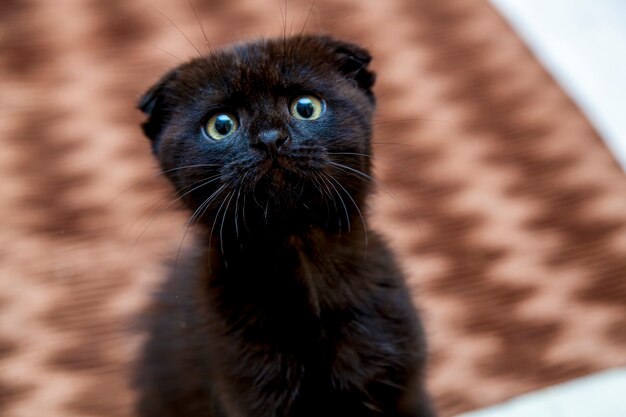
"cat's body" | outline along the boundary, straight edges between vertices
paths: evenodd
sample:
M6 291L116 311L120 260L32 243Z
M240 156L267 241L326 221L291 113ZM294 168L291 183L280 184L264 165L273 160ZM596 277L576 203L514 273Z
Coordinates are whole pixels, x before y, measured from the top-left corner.
M140 416L214 416L218 417L391 416L433 417L422 380L425 357L424 337L402 275L384 242L368 228L364 210L369 188L373 74L367 70L369 55L359 47L324 37L307 36L246 44L186 64L171 72L146 95L140 106L150 116L144 127L159 161L200 225L195 252L181 259L162 293L162 299L155 313L139 372Z

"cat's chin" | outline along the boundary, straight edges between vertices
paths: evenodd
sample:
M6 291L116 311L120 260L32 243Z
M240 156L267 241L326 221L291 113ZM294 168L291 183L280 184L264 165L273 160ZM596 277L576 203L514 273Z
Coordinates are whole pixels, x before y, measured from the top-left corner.
M311 179L311 174L300 172L297 168L287 167L275 163L267 166L263 172L259 174L253 193L253 201L262 202L268 202L269 206L274 214L289 215L302 209L303 204L309 207L315 207L321 204L319 189Z
M272 197L275 199L286 200L288 201L295 198L301 188L302 179L299 175L281 168L275 167L268 170L259 181L258 185L258 189L265 193L268 197Z
M294 165L288 158L276 158L278 159L264 161L259 168L258 173L258 183L269 192L286 192L300 184L305 175L298 169Z
M265 177L266 186L269 191L275 191L285 190L285 188L290 186L290 182L288 178L288 174L284 172L283 168L274 167L266 172Z

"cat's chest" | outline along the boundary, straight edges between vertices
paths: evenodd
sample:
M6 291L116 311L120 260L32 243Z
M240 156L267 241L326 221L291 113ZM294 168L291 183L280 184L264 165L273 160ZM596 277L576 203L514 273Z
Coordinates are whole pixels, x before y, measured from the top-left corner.
M352 293L352 304L339 307L343 302L331 303L335 308L327 306L329 294L323 295L318 312L311 308L310 291L305 285L297 285L289 289L276 290L257 299L264 302L252 303L250 298L236 310L229 310L230 316L220 318L219 323L226 325L218 335L221 361L216 364L228 377L228 381L237 381L237 386L250 386L250 381L254 381L254 401L270 401L263 392L298 392L297 399L293 405L296 409L317 410L318 415L331 415L326 405L342 403L341 409L347 412L342 415L370 415L362 413L363 403L362 393L368 391L372 381L388 379L391 370L401 369L402 347L392 333L392 327L373 296L365 297Z
M244 354L243 360L251 355L261 359L276 371L277 375L290 373L295 369L301 370L302 382L320 389L326 387L347 388L361 384L363 378L369 379L376 373L382 372L382 367L377 365L388 361L380 359L392 357L398 353L398 346L395 346L382 317L377 314L374 308L370 310L363 308L357 316L352 310L336 312L321 311L319 315L315 315L307 308L284 315L279 308L267 316L267 312L250 313L246 325L228 335L226 345L232 347L239 346L232 352L240 352Z

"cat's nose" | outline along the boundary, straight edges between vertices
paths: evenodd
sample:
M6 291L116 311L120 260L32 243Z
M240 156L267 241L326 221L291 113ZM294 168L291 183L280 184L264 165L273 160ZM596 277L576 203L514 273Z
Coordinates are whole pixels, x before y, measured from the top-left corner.
M265 151L271 154L275 154L278 150L288 139L287 134L283 131L276 129L269 130L264 130L258 133L257 140L251 145L254 147Z

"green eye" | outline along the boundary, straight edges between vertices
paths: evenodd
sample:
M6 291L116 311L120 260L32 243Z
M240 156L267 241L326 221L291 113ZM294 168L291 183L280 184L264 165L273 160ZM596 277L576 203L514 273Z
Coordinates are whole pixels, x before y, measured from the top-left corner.
M238 127L238 123L237 119L234 115L226 113L217 113L210 118L205 126L205 130L209 137L216 140L220 140L225 138L229 136L236 131Z
M309 95L297 97L291 104L290 107L290 111L293 116L299 119L306 120L315 120L319 118L324 110L324 106L321 100L313 96Z

